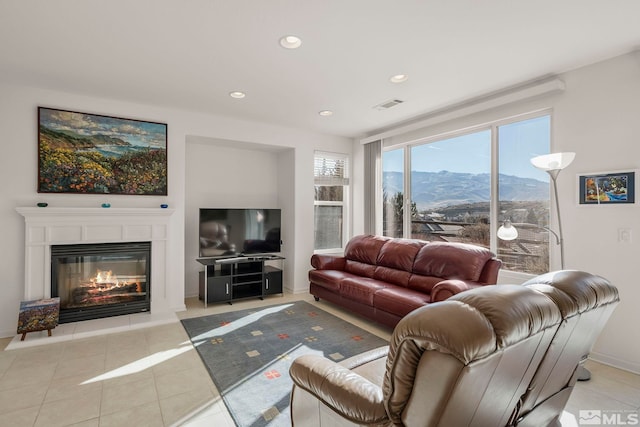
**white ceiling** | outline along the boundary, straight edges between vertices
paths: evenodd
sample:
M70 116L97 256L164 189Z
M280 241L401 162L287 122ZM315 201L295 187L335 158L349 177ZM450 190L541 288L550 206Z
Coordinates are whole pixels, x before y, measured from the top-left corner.
M551 74L555 74L628 52L640 47L640 0L631 0L168 0L0 0L0 77L6 81L96 96L236 117L342 136L363 136L462 101ZM304 43L298 50L285 50L278 45L279 37L290 33L299 36ZM391 98L406 101L390 110L380 111L372 107ZM409 74L408 82L392 85L388 77L400 73ZM242 100L230 98L228 92L242 90L248 95ZM327 109L335 111L332 117L320 117L317 112Z

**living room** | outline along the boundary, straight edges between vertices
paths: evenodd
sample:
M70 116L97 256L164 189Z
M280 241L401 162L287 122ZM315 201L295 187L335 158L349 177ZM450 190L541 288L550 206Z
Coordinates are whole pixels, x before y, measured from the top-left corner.
M242 117L242 108L228 100L229 114L208 112L168 100L162 104L151 98L130 99L111 95L119 83L101 76L102 91L84 91L95 77L89 76L72 84L46 72L47 68L24 70L20 68L20 42L8 43L9 38L34 37L17 30L17 24L8 21L29 22L30 8L4 5L0 93L0 123L7 152L0 160L3 185L0 214L3 224L3 262L4 292L0 307L0 337L14 336L20 301L24 299L25 269L25 219L15 211L20 207L35 207L37 202L46 202L51 207L77 207L98 208L105 202L116 208L157 208L166 203L173 212L169 221L167 281L172 286L168 310L185 310L185 298L197 296L197 275L201 268L197 261L197 207L259 207L283 209L282 253L286 260L284 278L286 294L304 294L308 288L309 260L314 251L314 192L313 159L315 151L347 154L351 163L351 209L348 235L356 235L365 232L364 147L360 140L396 129L396 136L402 136L403 118L382 126L374 121L369 127L369 134L353 134L321 131L325 117L313 117L311 127L266 122L265 117ZM534 77L562 80L564 89L444 120L418 127L424 136L441 134L493 120L546 109L552 110L552 151L575 151L576 159L558 178L564 225L566 267L602 275L618 287L621 301L593 349L592 359L640 374L640 336L635 326L639 318L632 302L640 298L640 292L632 281L637 254L637 235L626 242L618 241L619 230L639 230L640 222L636 204L621 206L580 206L577 201L577 176L582 173L637 170L640 151L636 139L640 131L640 104L640 54L632 45L609 50L595 48L590 62L585 62L587 55L575 60L572 67L546 70ZM38 106L168 123L168 194L164 196L139 196L80 194L45 194L37 192L38 166ZM522 80L485 93L474 87L474 79L460 80L467 96L450 103L464 112L465 100L489 99L497 91L531 83L532 79ZM90 41L81 37L64 42L78 44L78 49L88 48ZM515 277L502 274L500 283L515 283ZM139 82L154 77L134 74ZM556 252L550 266L560 266ZM54 55L42 60L55 62ZM223 162L209 160L216 157L224 158ZM594 27L599 17L591 16ZM263 77L254 73L255 81ZM193 17L181 16L187 22Z

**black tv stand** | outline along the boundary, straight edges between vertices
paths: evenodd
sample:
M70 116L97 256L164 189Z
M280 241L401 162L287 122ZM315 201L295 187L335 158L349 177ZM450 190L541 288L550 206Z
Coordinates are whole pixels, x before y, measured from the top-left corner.
M197 261L204 266L204 271L200 271L199 298L204 301L205 309L208 303L225 302L231 304L233 300L256 297L263 299L266 295L283 294L282 266L285 258L277 255L249 255L224 258L198 258Z

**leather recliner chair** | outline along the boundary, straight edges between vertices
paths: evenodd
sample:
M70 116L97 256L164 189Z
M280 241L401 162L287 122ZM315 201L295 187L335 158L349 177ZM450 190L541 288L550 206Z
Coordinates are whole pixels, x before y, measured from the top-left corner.
M594 343L619 301L618 290L605 279L580 271L562 271L548 273L534 278L524 283L525 286L543 293L553 300L559 308L563 319L558 331L536 372L530 386L517 407L512 418L512 424L521 427L560 426L560 417L573 389L580 371Z
M606 280L582 272L562 272L551 285L545 278L530 286L504 285L474 289L411 312L395 328L389 346L356 356L338 364L316 355L301 356L294 361L290 373L294 383L291 399L292 422L295 427L341 425L471 426L546 425L533 423L546 419L551 426L571 393L569 386L577 368L590 348L617 300L617 291ZM554 381L553 359L562 361L560 369L571 373L560 382ZM557 346L567 340L581 337L579 345Z

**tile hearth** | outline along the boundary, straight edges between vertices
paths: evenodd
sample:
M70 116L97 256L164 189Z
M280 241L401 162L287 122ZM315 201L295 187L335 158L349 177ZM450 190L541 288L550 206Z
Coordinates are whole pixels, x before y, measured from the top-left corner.
M50 338L46 331L33 332L27 333L26 337L24 341L20 341L20 335L16 335L9 343L6 348L8 350L23 348L93 337L105 334L130 331L138 329L178 322L179 320L175 313L167 312L157 314L149 313L140 313L125 315L75 322L61 324L52 330L52 334Z

